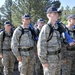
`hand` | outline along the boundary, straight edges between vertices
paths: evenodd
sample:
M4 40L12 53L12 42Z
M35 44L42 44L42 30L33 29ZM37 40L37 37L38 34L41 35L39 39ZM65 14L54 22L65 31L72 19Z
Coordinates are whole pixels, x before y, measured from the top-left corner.
M3 56L4 55L0 54L0 58L3 58Z
M74 42L72 42L68 45L73 46L75 43Z
M44 66L42 67L48 68L49 67L48 63L46 63L42 65Z
M17 59L20 63L22 60L22 58L21 57L17 57Z

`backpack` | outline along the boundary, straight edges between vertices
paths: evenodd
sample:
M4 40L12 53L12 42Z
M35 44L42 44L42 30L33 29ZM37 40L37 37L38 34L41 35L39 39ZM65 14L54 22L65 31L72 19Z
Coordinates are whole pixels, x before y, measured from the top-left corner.
M53 29L51 25L49 23L48 25L50 28L49 35L47 41L47 42L52 39L53 33ZM52 34L52 35L51 36L51 34Z
M52 29L54 28L50 25L52 24L47 24L50 28L49 35L47 41L47 42L52 39L53 35L53 31L55 30L59 31L60 35L63 31L64 32L67 30L63 27L62 23L58 23L58 28L56 29Z
M9 36L6 35L5 32L5 30L3 30L3 35L2 42L3 42L6 36L9 37L12 37L13 33L13 30L11 30L11 35Z
M3 48L3 44L5 37L10 37L11 38L13 34L13 30L11 30L11 35L9 36L6 35L5 30L3 30L3 34L1 42L2 42L1 47L2 48Z
M24 33L24 30L22 26L19 26L19 30L21 31L21 35L19 37L19 45L20 47L20 42L21 38ZM35 40L35 36L36 37L34 29L33 30L30 26L29 29L30 30L32 35L32 39Z
M37 29L35 29L36 36L39 36L40 31L37 27Z
M35 29L36 38L35 36L36 42L38 41L38 37L39 37L40 30L38 29L39 28Z

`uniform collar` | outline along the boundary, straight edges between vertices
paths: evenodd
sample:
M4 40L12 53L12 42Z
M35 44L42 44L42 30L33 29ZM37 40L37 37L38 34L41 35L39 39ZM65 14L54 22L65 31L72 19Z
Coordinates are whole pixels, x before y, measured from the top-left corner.
M53 27L55 27L55 25L51 25L53 24L49 21L46 23L49 24Z
M24 29L27 28L23 25L20 26Z

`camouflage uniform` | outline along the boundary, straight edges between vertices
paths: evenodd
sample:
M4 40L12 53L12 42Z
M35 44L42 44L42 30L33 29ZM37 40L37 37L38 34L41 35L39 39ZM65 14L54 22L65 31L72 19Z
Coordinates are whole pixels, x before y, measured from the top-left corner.
M38 56L42 64L48 63L49 65L48 69L47 67L46 69L43 65L44 75L60 75L60 66L61 68L60 64L61 60L60 62L61 55L59 51L58 53L58 49L61 48L61 44L60 40L57 40L60 38L59 33L58 31L54 31L53 34L53 35L52 39L47 42L48 37L50 32L50 28L47 24L45 25L44 25L40 33L38 42L37 46L38 52ZM57 28L56 24L55 27L56 28ZM58 35L58 39L57 37Z
M0 59L0 75L2 74L3 64L2 66L1 57Z
M11 45L12 49L13 52L16 57L16 58L21 57L22 59L22 61L18 63L19 71L20 71L20 75L33 75L34 65L34 52L33 48L34 44L34 40L32 39L32 35L30 30L25 28L22 24L21 27L24 28L24 33L21 37L19 42L19 37L21 34L22 32L18 29L22 29L20 27L16 28L16 29L13 34L12 41ZM18 49L20 46L20 52ZM30 49L28 52L27 49ZM20 41L20 45L19 43Z
M37 54L37 43L36 41L36 47L35 51L36 49L35 56L35 74L33 75L37 74L35 75L43 75L43 71L42 64L41 64ZM40 29L38 28L36 28L35 31L37 38L37 42L38 40L39 34L40 33Z
M72 51L73 50L68 50L66 49L66 45L64 45L62 49L62 54L61 52L62 56L62 65L61 74L64 75L71 75L73 64L75 57L75 51L74 50ZM69 33L74 40L73 32L68 31L70 32ZM72 30L70 29L68 28L68 30ZM66 61L66 63L63 62Z
M4 70L4 75L11 75L12 74L14 69L14 65L15 59L13 54L11 50L11 37L8 37L12 34L10 33L5 32L5 37L3 42L2 43L3 35L3 30L0 34L0 54L4 55L3 56L2 61L3 67L4 65L4 69L3 72Z

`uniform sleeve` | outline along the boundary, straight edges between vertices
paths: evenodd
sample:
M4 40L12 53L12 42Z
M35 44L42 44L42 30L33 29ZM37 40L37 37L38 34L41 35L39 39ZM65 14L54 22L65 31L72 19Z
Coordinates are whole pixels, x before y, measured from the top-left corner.
M15 58L20 57L20 54L18 48L19 41L19 37L21 33L18 29L16 29L13 34L11 42L11 46L13 54L17 57Z
M38 56L42 64L44 64L48 62L47 59L47 38L49 34L49 29L45 28L47 27L45 26L44 25L40 33L37 45L37 48Z
M75 42L73 40L67 32L63 32L65 33L65 38L69 45L71 42Z
M0 32L0 54L2 54L2 40L3 32L4 31Z

